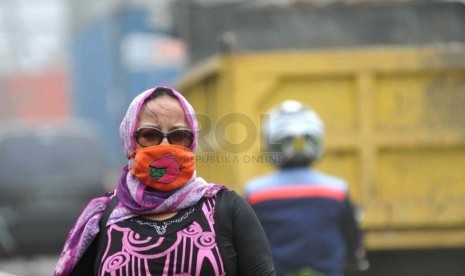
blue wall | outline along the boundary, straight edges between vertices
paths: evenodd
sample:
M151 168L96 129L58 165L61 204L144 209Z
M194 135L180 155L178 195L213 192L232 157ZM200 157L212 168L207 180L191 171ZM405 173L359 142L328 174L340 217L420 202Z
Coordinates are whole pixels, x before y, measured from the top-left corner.
M123 65L121 50L121 41L130 34L159 34L165 36L167 35L161 30L150 29L147 23L149 14L146 9L133 9L119 10L119 11L96 20L73 34L71 41L71 76L74 116L93 122L99 135L103 138L108 164L113 167L119 167L127 163L121 151L118 131L120 123L132 98L143 91L159 84L172 84L174 80L182 74L183 68L178 65L163 68L157 67L134 71L132 71Z

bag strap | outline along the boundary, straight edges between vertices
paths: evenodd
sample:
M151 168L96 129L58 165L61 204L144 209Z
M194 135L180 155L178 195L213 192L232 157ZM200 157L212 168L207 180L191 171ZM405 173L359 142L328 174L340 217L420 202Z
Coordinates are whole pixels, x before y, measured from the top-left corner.
M99 222L99 227L101 234L105 230L108 220L114 208L115 208L119 201L118 197L115 194L114 196L110 201L106 208L104 210L101 218Z

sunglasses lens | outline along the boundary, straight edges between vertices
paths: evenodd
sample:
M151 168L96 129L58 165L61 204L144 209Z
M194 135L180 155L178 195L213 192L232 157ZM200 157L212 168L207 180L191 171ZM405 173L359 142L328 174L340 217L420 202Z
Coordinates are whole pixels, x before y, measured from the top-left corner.
M164 137L164 134L160 131L156 129L150 128L143 128L138 130L136 137L137 142L141 145L144 146L148 146L157 145L161 143Z
M170 143L173 144L186 147L190 147L193 141L193 135L191 131L189 130L180 129L178 130L174 130L168 133L167 136Z

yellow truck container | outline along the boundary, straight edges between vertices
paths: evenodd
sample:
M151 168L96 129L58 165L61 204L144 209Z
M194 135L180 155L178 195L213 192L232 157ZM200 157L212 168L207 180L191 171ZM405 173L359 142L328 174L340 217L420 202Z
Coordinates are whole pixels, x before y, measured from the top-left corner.
M439 44L419 47L357 48L342 50L328 50L232 53L214 57L191 69L177 82L177 87L195 107L202 127L197 162L198 174L213 182L222 183L239 192L243 192L244 184L251 178L275 169L264 151L260 135L260 121L268 109L286 99L299 100L314 108L321 116L326 125L325 155L316 168L343 177L349 182L351 195L364 214L361 222L366 234L367 249L404 249L465 247L465 44Z

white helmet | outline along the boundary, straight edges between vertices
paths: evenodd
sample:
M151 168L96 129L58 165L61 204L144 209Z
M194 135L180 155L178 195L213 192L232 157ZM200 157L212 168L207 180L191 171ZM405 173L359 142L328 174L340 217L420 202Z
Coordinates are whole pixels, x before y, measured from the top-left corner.
M283 102L278 106L271 109L262 124L262 133L268 150L270 154L275 154L278 158L273 159L278 166L283 167L292 167L307 166L311 163L321 158L323 150L324 124L316 112L312 109L295 100L288 100Z

